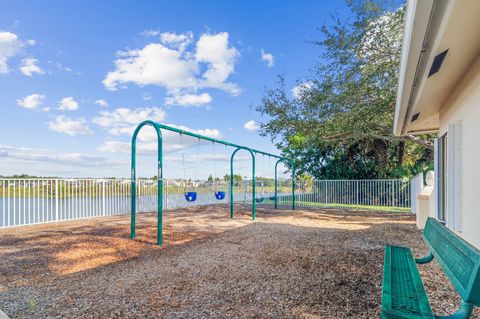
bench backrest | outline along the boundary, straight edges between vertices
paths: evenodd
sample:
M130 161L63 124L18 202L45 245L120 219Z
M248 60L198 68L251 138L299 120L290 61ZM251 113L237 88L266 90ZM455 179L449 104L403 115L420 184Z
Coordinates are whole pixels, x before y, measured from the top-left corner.
M455 288L464 301L480 306L480 251L471 245L434 218L428 218L426 226L423 233L424 238L431 251L440 266L449 278Z

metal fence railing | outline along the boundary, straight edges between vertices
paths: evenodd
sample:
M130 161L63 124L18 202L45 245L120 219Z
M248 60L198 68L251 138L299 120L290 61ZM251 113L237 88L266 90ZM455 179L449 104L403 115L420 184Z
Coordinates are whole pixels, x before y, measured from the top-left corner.
M114 215L130 213L130 195L131 185L129 179L66 179L50 178L28 179L10 179L2 178L0 182L0 227L6 227ZM295 200L298 207L355 207L410 208L410 185L408 181L398 180L369 180L324 181L296 182ZM174 180L164 180L163 208L167 209L199 205L228 203L230 199L228 182L189 182L189 188ZM150 179L138 179L137 184L137 212L148 212L157 210L157 182ZM256 201L258 205L273 205L275 199L273 181L268 180L256 182ZM251 181L234 182L234 203L251 203L252 199ZM291 203L291 180L277 183L277 199L279 207L289 207ZM197 201L190 203L184 199L184 191L197 191ZM218 200L214 194L220 190L226 193L225 199Z
M364 208L369 208L397 210L408 210L411 204L410 195L410 181L397 179L380 179L376 180L322 180L299 182L296 183L296 206L317 207Z
M16 226L57 221L62 221L130 213L131 196L131 184L129 179L57 179L41 178L39 179L0 179L0 227ZM230 199L228 183L222 181L213 183L209 182L191 182L187 187L174 180L164 180L163 208L168 209L192 206L228 203ZM137 199L136 203L138 212L149 212L157 210L157 181L149 179L137 179ZM234 183L234 202L251 203L251 186L249 181ZM186 202L183 192L193 190L197 192L197 200L192 203ZM224 199L218 200L215 196L215 191L223 191L227 194Z

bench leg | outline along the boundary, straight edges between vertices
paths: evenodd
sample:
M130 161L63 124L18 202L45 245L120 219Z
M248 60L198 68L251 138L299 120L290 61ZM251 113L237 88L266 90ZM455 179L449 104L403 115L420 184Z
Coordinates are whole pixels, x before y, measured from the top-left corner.
M474 305L469 303L462 300L461 304L458 311L454 314L445 316L439 316L435 315L435 318L440 319L469 319L473 313Z
M421 258L415 259L415 262L418 264L425 264L431 262L434 258L434 256L430 251L429 254Z

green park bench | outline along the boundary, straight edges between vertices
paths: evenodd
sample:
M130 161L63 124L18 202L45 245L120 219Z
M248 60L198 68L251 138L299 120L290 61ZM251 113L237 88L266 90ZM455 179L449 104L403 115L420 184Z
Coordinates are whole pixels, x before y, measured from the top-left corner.
M428 255L419 259L415 259L410 248L386 245L385 253L382 301L382 318L406 319L429 318L449 318L453 319L470 318L474 307L480 305L480 251L465 241L438 221L429 217L422 235L430 250ZM438 316L434 315L419 272L416 265L427 263L435 259L447 276L462 299L459 310L455 314L448 316Z

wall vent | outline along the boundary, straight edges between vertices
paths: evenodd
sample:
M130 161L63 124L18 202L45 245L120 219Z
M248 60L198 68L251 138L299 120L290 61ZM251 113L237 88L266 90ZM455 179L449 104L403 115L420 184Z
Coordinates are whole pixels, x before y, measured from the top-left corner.
M421 113L417 113L413 115L411 119L411 122L413 122L417 120L420 114Z
M428 76L429 77L433 75L439 71L448 52L448 49L437 55L434 59L430 70Z

